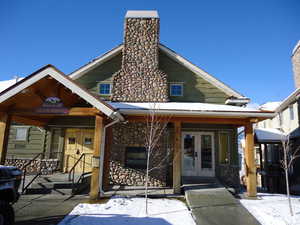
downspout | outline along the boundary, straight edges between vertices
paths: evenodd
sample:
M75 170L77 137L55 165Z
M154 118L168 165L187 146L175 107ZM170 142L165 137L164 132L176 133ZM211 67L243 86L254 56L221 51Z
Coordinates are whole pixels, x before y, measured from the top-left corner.
M105 152L105 148L106 130L107 128L112 126L117 123L122 122L125 120L119 112L115 112L113 117L115 120L108 124L103 127L103 133L101 138L101 142L100 151L102 155L100 158L100 163L99 168L100 166L99 181L99 185L100 197L102 197L104 193L103 186L103 170L104 162Z

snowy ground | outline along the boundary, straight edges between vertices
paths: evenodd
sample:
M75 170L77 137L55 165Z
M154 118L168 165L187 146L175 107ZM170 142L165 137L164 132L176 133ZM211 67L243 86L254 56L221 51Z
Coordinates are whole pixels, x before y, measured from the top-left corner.
M293 196L292 199L293 210L295 215L291 218L289 211L288 203L286 195L276 194L258 193L258 200L246 200L244 199L240 201L257 220L263 225L287 225L296 224L300 225L300 197Z
M136 198L114 197L104 204L78 204L69 215L65 217L65 219L58 224L61 225L80 225L84 224L91 225L142 225L196 225L189 211L184 203L178 200L170 199L149 199L149 216L145 215L145 198Z

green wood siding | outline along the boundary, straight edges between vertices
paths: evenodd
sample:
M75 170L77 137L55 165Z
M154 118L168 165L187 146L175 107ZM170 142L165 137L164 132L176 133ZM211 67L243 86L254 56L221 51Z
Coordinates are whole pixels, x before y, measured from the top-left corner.
M211 84L182 65L178 63L160 50L159 57L159 68L167 74L169 83L174 82L178 82L183 83L183 96L178 96L176 97L170 96L170 101L183 102L196 102L213 103L224 104L226 100L229 96ZM81 84L95 94L99 94L98 86L99 82L112 82L112 77L114 73L120 70L121 66L122 54L118 54L118 55L88 72L76 80ZM109 99L109 96L100 96L104 99Z
M224 104L226 99L229 97L222 91L206 81L198 75L194 73L182 65L178 63L164 53L164 52L160 51L159 58L159 65L160 69L164 71L168 76L168 82L183 82L183 96L170 96L170 101L182 102L196 102L211 103L215 103Z
M121 68L122 54L119 54L114 57L106 62L100 65L92 70L88 72L83 76L76 80L78 82L86 88L93 93L98 95L102 97L104 99L109 99L109 96L103 96L99 95L99 91L98 86L99 82L107 82L111 83L113 81L111 76Z
M39 153L43 152L45 148L45 141L47 137L48 133L47 131L41 130L35 127L28 127L28 136L27 141L19 141L15 140L16 136L16 131L18 126L11 126L9 137L8 144L7 158L15 157L20 158L31 158L38 154Z

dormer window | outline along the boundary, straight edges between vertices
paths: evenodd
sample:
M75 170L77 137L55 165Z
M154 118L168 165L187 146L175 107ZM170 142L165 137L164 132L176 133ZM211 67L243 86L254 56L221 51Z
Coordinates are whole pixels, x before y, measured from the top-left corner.
M99 86L99 94L102 95L109 95L111 94L112 84L110 83L100 83Z
M183 84L177 83L174 83L170 84L170 96L183 96Z

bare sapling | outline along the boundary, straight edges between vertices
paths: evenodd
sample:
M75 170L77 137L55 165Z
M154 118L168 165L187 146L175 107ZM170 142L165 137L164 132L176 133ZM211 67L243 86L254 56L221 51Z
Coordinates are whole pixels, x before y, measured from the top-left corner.
M298 147L295 149L294 150L291 146L290 139L290 132L286 132L289 134L285 135L283 134L281 135L281 139L283 154L283 158L281 161L281 166L284 170L285 175L286 187L286 191L288 200L289 208L291 216L294 216L293 209L290 194L289 173L292 168L293 164L295 160L296 159L300 157L299 152L300 148ZM281 114L279 114L279 120L282 121ZM281 126L281 130L284 131L282 127L282 124Z
M169 154L167 150L165 156L161 158L161 151L163 151L162 147L168 148L167 143L163 143L166 145L161 147L161 142L166 134L168 122L169 122L170 118L169 116L162 116L158 115L159 109L156 103L150 103L150 109L146 119L146 125L145 144L147 160L146 172L145 183L145 211L148 216L148 197L149 177L149 173L154 170L161 168L162 166L166 166L166 164ZM156 160L155 159L156 163L150 161L155 158L160 160Z

